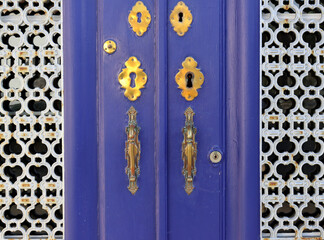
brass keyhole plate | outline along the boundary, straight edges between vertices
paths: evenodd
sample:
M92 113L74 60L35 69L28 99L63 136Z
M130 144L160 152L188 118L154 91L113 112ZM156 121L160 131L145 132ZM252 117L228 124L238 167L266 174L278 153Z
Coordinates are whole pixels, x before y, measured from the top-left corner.
M118 79L120 84L121 84L121 87L125 89L124 95L131 101L135 101L141 94L141 93L140 89L144 88L147 81L147 76L143 69L139 68L141 65L141 63L136 57L132 56L125 63L126 68L122 69L122 71L119 75ZM135 84L135 86L131 88L132 80L131 76L132 74L136 75L134 80Z
M133 30L137 35L137 36L141 36L146 32L151 21L151 16L147 8L142 1L138 1L132 9L129 14L128 20Z
M170 16L170 21L173 27L175 32L180 36L184 36L184 35L188 30L193 20L193 16L192 16L191 12L184 2L180 1L175 7Z
M191 101L195 99L198 95L198 91L197 90L201 87L204 82L204 76L202 72L197 67L197 62L191 57L187 57L183 63L182 64L183 68L179 70L179 71L175 78L176 82L178 85L181 90L182 88L182 95L187 101Z

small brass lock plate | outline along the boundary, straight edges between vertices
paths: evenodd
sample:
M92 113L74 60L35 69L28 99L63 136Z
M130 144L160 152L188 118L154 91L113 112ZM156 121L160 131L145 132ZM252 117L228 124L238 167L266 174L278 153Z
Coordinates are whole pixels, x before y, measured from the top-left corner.
M210 160L211 162L217 164L215 163L219 163L222 159L222 154L218 151L214 151L210 153Z
M180 36L184 36L184 35L188 30L191 25L193 18L191 12L184 2L180 1L176 6L172 12L170 16L170 20L175 32Z
M134 32L139 36L141 36L146 32L149 25L151 21L151 16L147 8L142 1L138 1L135 5L130 12L128 19L129 22Z
M143 69L139 68L141 65L140 61L136 58L137 57L131 56L125 63L126 68L122 69L122 71L119 75L118 79L120 84L121 84L121 87L125 89L124 95L131 101L135 101L141 94L141 93L140 89L144 88L146 83L147 83L147 76ZM131 87L131 84L132 80L131 75L134 75L135 87Z
M116 43L114 41L110 40L109 40L105 42L103 46L103 50L104 49L106 53L111 54L112 54L116 51L117 47Z
M182 95L187 101L191 101L195 99L198 95L198 91L197 90L201 88L201 87L204 82L204 76L202 72L197 67L197 62L191 57L187 57L183 63L182 64L183 68L179 71L175 78L176 82L178 85L181 90L182 88Z

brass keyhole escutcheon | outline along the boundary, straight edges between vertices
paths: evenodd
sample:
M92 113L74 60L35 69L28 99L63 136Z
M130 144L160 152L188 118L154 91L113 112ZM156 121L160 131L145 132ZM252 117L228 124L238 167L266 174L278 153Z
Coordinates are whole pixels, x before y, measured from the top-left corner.
M105 42L103 46L104 51L109 54L113 54L116 50L117 49L117 45L116 42L113 41L113 40L109 40Z
M122 69L122 71L119 75L118 79L120 84L121 84L121 87L125 89L124 95L131 101L133 101L137 100L140 95L141 97L141 93L140 89L144 88L147 81L147 76L143 69L139 68L141 66L141 62L135 57L133 56L128 59L125 63L126 68Z
M180 1L175 7L170 16L170 21L173 27L175 32L180 36L184 36L184 35L188 30L191 25L193 18L191 12L184 2Z
M187 101L191 101L195 99L198 95L198 91L197 90L201 87L204 82L204 76L201 71L197 67L197 62L191 57L187 57L183 63L182 64L183 68L179 71L175 78L176 82L178 85L181 90L182 88L182 95Z
M141 36L146 32L151 21L151 16L147 8L142 1L138 1L132 9L129 14L128 19L129 23L131 26L133 30L137 35L137 36Z

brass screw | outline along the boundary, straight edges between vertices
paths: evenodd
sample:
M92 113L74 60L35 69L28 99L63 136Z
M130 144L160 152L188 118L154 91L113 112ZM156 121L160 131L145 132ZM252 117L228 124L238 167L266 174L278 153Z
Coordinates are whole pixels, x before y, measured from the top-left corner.
M116 42L112 41L113 40L109 40L105 42L103 46L104 51L109 54L113 54L116 51L117 47Z

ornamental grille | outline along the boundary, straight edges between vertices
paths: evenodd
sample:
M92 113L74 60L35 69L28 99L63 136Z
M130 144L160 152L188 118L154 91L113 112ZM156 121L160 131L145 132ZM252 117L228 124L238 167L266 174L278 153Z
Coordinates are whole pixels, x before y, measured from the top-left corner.
M262 125L261 129L262 145L262 191L261 195L262 207L262 224L261 229L263 238L278 239L324 239L324 117L323 113L324 105L324 31L324 0L262 0L262 14L261 18L262 44L261 52L262 58Z
M62 88L61 11L61 0L0 0L0 81L0 189L0 239L62 239L63 233L63 192L62 173L63 169L62 138Z

